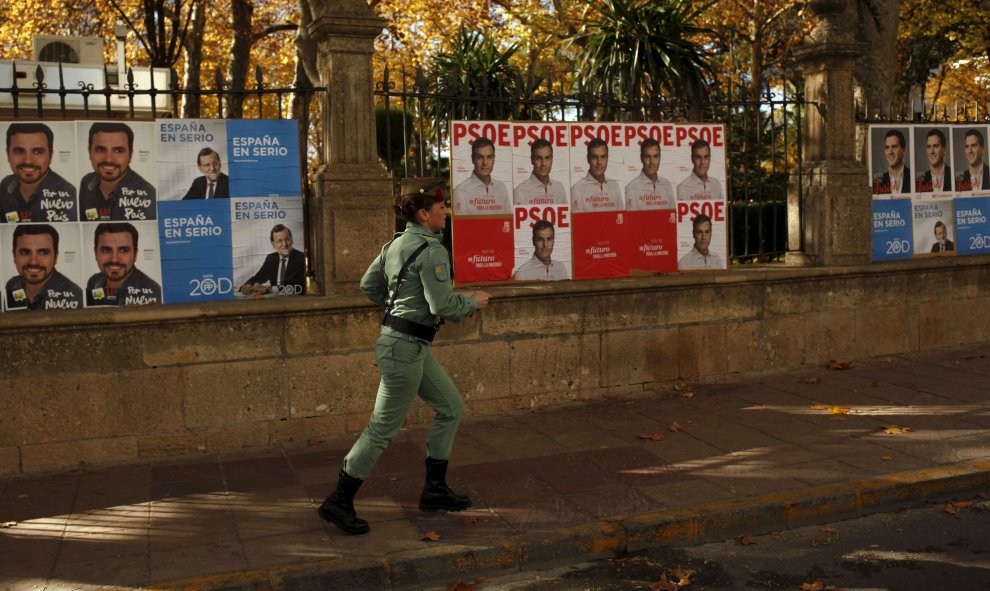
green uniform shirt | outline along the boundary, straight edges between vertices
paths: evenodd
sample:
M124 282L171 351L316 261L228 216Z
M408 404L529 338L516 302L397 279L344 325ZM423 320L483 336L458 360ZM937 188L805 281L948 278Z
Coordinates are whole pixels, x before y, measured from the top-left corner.
M457 322L470 315L478 308L474 297L453 293L448 255L438 235L432 233L424 226L410 222L403 233L398 234L387 248L385 271L388 278L388 290L394 289L397 280L396 276L413 252L426 241L428 245L409 267L399 291L395 296L391 314L409 321L428 326L434 325L438 317L450 321ZM380 271L381 253L370 265L360 283L362 291L375 303L384 306L388 295ZM386 331L393 332L385 326Z

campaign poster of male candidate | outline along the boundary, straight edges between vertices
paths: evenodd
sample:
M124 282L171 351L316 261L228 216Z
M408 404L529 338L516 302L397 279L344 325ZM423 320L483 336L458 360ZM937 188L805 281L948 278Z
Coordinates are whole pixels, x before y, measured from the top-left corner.
M456 121L451 124L452 229L454 270L458 282L495 281L510 280L514 265L513 211L510 193L512 180L513 150L513 125L506 122L472 122Z
M84 307L80 228L78 223L55 223L7 224L0 225L0 277L4 283L3 298L3 310L8 311L36 311L80 309Z
M304 223L301 199L273 198L235 198L231 200L234 214L233 231L233 245L234 295L239 298L304 295L306 282L304 254L302 250Z
M74 124L69 122L18 121L9 123L0 121L0 136L5 138L6 165L0 171L0 223L44 223L73 222L78 220L78 192L75 183L79 179L76 171L77 149Z
M571 189L570 189L574 270L574 279L611 278L629 276L629 231L622 193L622 181L618 175L623 171L622 149L623 123L592 123L569 123L569 138Z
M913 151L912 163L914 174L914 197L924 197L941 198L952 197L954 189L951 143L951 130L950 126L915 126L911 127Z
M913 152L910 145L910 126L869 126L870 153L868 158L873 199L887 199L910 198L913 192L915 178L912 174L910 156Z
M913 251L917 257L936 255L943 256L950 256L955 255L955 229L953 204L951 199L915 199L912 204L913 208Z
M227 121L206 119L166 119L156 121L157 153L159 177L159 202L184 200L223 199L230 197L230 183L227 138Z
M990 196L990 167L987 162L986 145L988 134L988 125L957 125L952 128L953 159L956 164L955 177L955 191L962 196Z
M131 306L163 303L161 258L159 254L158 221L121 221L90 223L81 225L84 255L82 266L86 280L83 286L86 307Z
M521 281L551 281L573 279L571 249L571 226L569 196L569 154L567 136L568 126L564 123L547 123L534 122L516 124L513 128L512 154L513 162L513 196L514 214L513 225L515 256L512 278Z
M295 120L227 120L228 155L230 164L230 197L288 197L301 198L301 178L299 144L299 123Z
M155 124L151 122L119 121L76 121L76 137L78 153L87 155L79 159L78 172L81 176L78 186L79 194L80 220L90 222L155 220L157 215L157 170Z
M720 125L699 125L677 125L673 131L675 144L669 152L674 169L674 180L680 180L676 186L677 206L677 242L678 270L686 271L727 269L727 222L725 129Z

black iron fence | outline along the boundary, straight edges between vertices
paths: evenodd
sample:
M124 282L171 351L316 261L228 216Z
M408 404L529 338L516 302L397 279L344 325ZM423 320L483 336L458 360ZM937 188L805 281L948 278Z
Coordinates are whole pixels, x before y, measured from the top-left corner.
M567 91L563 82L549 82L538 92L523 97L510 95L501 88L488 88L484 85L469 92L459 92L429 79L422 70L408 71L403 66L397 73L387 67L376 87L379 154L394 179L397 192L401 179L430 176L449 178L450 165L449 121L459 119L497 119L549 121L586 121L590 120L724 123L727 137L727 193L729 209L730 255L735 263L780 261L787 248L787 198L789 174L801 174L801 119L806 105L801 94L793 93L791 84L784 82L766 87L757 101L736 95L713 96L703 102L691 103L665 99L652 102L618 102L579 91ZM801 182L794 185L800 192Z
M990 103L984 104L977 101L958 101L934 103L919 99L911 100L897 100L888 98L874 101L867 100L856 103L856 120L861 123L970 123L990 123Z

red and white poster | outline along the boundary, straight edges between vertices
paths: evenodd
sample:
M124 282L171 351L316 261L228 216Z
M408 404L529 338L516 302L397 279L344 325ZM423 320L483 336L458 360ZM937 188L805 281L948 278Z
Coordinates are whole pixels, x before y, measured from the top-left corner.
M564 123L477 121L453 121L451 128L455 278L463 282L503 280L542 281L622 277L633 274L674 272L678 270L725 269L727 259L724 126L720 125L594 122ZM505 221L509 221L512 263L504 261Z

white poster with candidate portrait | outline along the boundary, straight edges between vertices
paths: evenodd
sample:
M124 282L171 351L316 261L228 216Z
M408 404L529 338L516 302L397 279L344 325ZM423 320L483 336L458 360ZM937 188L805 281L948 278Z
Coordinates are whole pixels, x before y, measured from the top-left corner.
M226 198L230 196L228 175L229 165L227 155L227 129L225 120L197 119L171 119L156 121L159 178L158 185L160 201L207 198L210 179L206 173L216 175L213 198ZM215 173L201 165L210 166L214 158L219 160L219 172Z
M911 155L913 151L910 144L911 132L910 127L906 125L897 126L878 125L869 127L870 149L868 159L873 199L887 199L910 198L912 194L915 180L911 167Z
M250 298L301 295L305 292L304 255L302 251L304 231L303 209L301 200L281 198L232 198L231 205L233 214L232 233L232 252L234 275L233 293L236 298Z
M3 282L3 308L7 311L34 311L83 309L83 301L81 285L80 242L79 224L74 223L55 223L51 224L0 224L0 244L3 254L0 258L0 278Z
M943 255L955 255L955 235L954 204L951 199L919 199L913 201L912 229L913 235L913 253L918 257L936 254Z
M0 136L5 138L7 165L0 176L0 216L5 223L44 223L73 222L78 220L78 215L75 126L73 122L18 121L14 122L0 122Z
M990 164L988 166L986 146L989 127L985 125L972 125L964 124L953 126L952 131L952 151L955 164L955 190L960 196L969 197L981 197L990 196Z
M158 221L148 221L87 223L82 225L82 238L84 251L82 267L86 278L83 288L87 307L148 305L163 303L161 258L159 248Z
M78 154L80 221L94 222L113 221L141 221L157 219L157 169L155 123L129 121L76 121L76 138ZM115 186L106 193L108 182Z
M951 128L946 125L938 126L918 125L911 128L912 135L913 155L912 163L914 174L914 197L952 198L954 189L954 181L951 145Z

